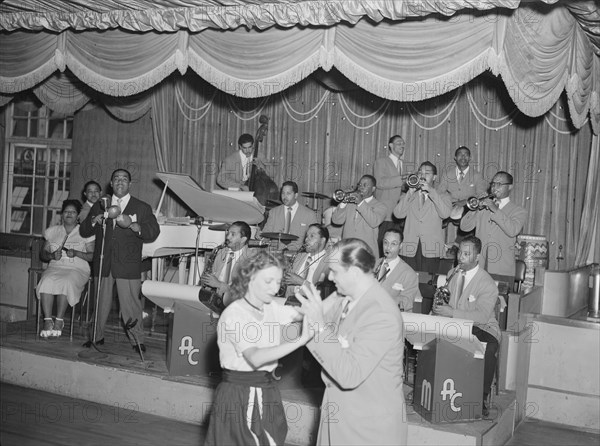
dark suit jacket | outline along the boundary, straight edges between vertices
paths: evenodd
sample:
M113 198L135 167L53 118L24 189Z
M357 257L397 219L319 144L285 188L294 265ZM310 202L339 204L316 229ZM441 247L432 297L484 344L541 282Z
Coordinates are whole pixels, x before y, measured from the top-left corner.
M142 244L154 241L160 233L160 228L150 206L144 202L131 196L126 208L123 210L123 214L135 216L141 227L141 235L136 234L130 229L125 229L113 224L113 219L106 219L106 236L104 246L104 254L101 277L106 277L111 273L112 277L132 280L140 278L142 270ZM100 199L93 206L85 220L80 224L80 234L84 237L96 236L93 263L94 276L98 276L103 235L102 225L92 226L92 218L104 212L100 209Z

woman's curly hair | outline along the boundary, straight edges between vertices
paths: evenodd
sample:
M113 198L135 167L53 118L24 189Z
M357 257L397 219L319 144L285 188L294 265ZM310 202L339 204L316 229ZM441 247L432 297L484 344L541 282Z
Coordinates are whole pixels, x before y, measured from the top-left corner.
M240 264L233 276L230 291L232 299L237 300L244 297L248 289L248 285L253 275L257 272L271 266L275 266L281 269L284 269L286 265L281 254L272 254L266 251L260 251L258 254L245 256L240 259Z

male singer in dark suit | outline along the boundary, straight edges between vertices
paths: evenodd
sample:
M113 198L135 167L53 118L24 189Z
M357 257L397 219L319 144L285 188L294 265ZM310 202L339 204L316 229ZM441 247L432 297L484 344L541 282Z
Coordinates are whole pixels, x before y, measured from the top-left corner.
M94 204L85 220L81 223L80 232L83 237L95 236L95 246L93 262L94 277L98 280L100 274L102 278L99 296L95 343L100 344L104 343L104 329L112 306L113 288L116 283L120 307L120 313L124 323L138 321L131 330L140 345L134 345L135 339L129 339L134 349L145 351L141 294L142 244L154 241L160 233L160 228L150 206L144 202L130 195L131 173L124 169L116 169L111 176L112 197L101 199ZM106 235L103 239L103 221L106 213L102 207L117 206L121 209L118 219L109 218L105 222ZM102 271L99 270L101 250L104 241Z
M216 290L216 291L223 300L223 305L226 306L230 303L229 288L233 277L239 266L242 259L256 254L255 250L248 247L248 241L251 235L251 230L249 225L242 221L235 221L229 228L226 235L226 246L218 251L212 267L212 271L205 271L201 279L202 285L208 286Z
M418 275L410 266L399 257L399 250L401 245L402 239L401 233L398 229L392 228L385 232L383 240L383 248L384 256L379 260L375 270L376 277L383 287L397 304L402 311L411 312L415 299L422 300L419 287Z
M253 156L254 148L254 137L247 133L241 135L238 140L238 150L225 158L220 165L216 181L217 185L224 189L234 189L248 191L247 182L249 178L253 164L264 170L265 166L264 160L258 156L255 160Z
M498 298L498 289L492 277L479 265L482 245L480 240L474 236L468 236L461 241L459 247L457 273L453 275L448 287L451 293L448 305L436 305L433 309L433 313L440 316L453 317L474 321L472 332L481 342L487 342L484 360L483 407L482 414L487 417L488 411L485 402L489 394L496 367L496 355L501 337L500 328L495 316L495 308ZM448 273L452 274L454 269Z
M387 209L386 218L379 228L379 232L378 241L380 245L386 230L393 227L399 227L399 222L394 222L393 217L393 211L397 204L402 194L402 190L404 186L403 163L403 157L405 149L405 142L400 135L394 135L389 139L388 146L389 153L386 157L376 158L374 168L374 176L377 182L377 188L375 192L375 196L378 200L386 205Z
M486 269L490 274L514 277L516 266L514 249L516 237L521 231L527 218L527 211L522 207L511 201L509 195L513 186L513 176L506 172L500 171L493 177L490 187L491 192L494 196L493 200L489 198L482 200L481 209L467 212L461 221L461 229L465 231L476 230L475 235L482 241L482 258Z
M295 299L294 295L300 286L306 282L312 283L321 291L321 285L328 281L327 278L329 270L327 261L328 253L326 249L329 239L329 232L325 226L316 223L310 225L306 234L304 241L305 252L298 254L295 258L292 266L291 271L286 271L284 278L284 282L287 286L286 294L288 301L294 303ZM321 297L326 297L323 292Z
M343 225L342 238L357 238L364 241L371 249L376 258L379 251L377 242L378 230L379 225L384 221L387 211L387 207L373 196L377 184L375 178L370 175L364 175L360 180L357 188L357 192L353 194L356 199L356 203L340 203L332 214L332 223Z
M292 181L287 181L282 184L280 196L283 204L274 208L269 211L269 216L262 232L276 232L292 234L298 237L298 239L289 243L287 247L289 251L297 251L301 246L308 229L311 224L317 223L317 218L314 211L302 205L297 201L299 188L297 184ZM260 239L260 231L256 236Z
M398 218L406 218L404 230L404 241L401 246L400 255L416 271L425 271L437 274L441 258L445 251L445 242L442 227L442 221L450 215L452 205L450 197L447 193L440 192L436 189L435 184L437 177L437 167L427 160L421 164L419 170L420 183L418 188L410 188L408 192L402 196L394 211L394 215Z

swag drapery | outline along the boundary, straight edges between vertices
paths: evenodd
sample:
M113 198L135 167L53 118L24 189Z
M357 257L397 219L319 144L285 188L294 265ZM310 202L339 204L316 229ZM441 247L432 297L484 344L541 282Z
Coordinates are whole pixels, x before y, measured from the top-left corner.
M240 97L264 97L287 89L320 68L330 70L333 66L360 87L382 98L398 101L420 101L451 91L487 70L501 77L512 100L521 111L530 116L541 116L551 108L564 90L567 94L570 118L576 128L581 128L589 117L596 135L600 129L600 49L590 37L600 25L597 8L580 13L590 22L591 31L587 33L567 6L530 2L515 9L497 9L490 11L458 12L450 17L438 15L393 22L396 17L420 17L445 6L447 15L462 7L475 7L469 2L382 2L364 0L345 4L344 9L352 17L352 6L358 7L353 21L335 17L336 26L322 27L293 26L294 22L281 18L263 26L281 23L288 27L273 26L263 31L241 27L228 23L221 24L225 30L211 28L195 33L178 27L172 32L132 32L121 29L75 31L58 26L61 33L18 31L0 33L2 56L0 64L0 105L9 101L12 94L35 87L45 88L44 83L54 72L69 69L85 86L110 96L128 96L141 93L158 84L176 69L183 74L190 68L218 89ZM79 92L68 89L52 97L52 101L69 102L59 107L75 110L82 100ZM12 29L31 16L18 12L2 15L4 29ZM292 2L293 4L319 5L325 9L326 2ZM241 18L247 9L231 9L231 13ZM518 2L499 2L493 4L518 6ZM65 14L65 20L82 17ZM324 15L321 21L327 25L329 15ZM332 2L338 10L344 2ZM77 22L75 28L79 30L84 22ZM56 16L49 13L46 23ZM489 2L478 2L480 8Z

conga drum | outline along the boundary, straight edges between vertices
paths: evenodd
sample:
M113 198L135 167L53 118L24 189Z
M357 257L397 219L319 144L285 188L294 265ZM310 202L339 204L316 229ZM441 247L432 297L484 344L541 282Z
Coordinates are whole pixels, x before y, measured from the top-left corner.
M524 234L517 236L516 259L521 260L525 263L526 269L525 278L521 288L525 294L533 288L535 280L535 267L541 267L548 268L548 261L549 257L548 246L548 242L545 236Z

